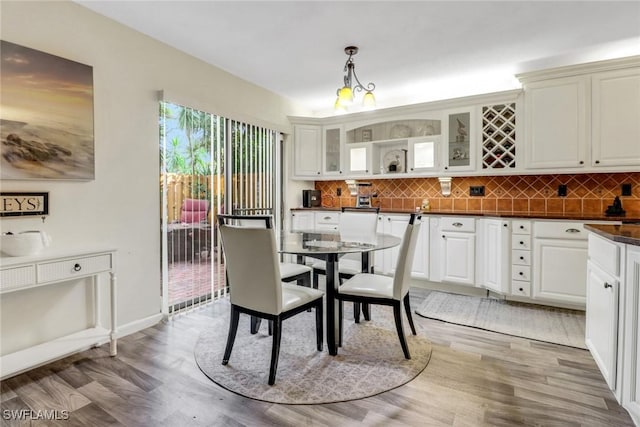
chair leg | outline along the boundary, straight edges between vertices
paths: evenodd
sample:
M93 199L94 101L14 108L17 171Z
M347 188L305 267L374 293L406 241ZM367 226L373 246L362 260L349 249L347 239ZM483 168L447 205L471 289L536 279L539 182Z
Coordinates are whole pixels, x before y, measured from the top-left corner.
M311 274L309 273L307 273L302 280L302 286L308 287L310 288L312 287L311 278Z
M269 335L273 335L273 322L272 320L268 320L268 333Z
M398 335L404 355L406 359L411 359L408 347L404 333L402 324L401 309L401 301L394 301L393 307L394 313L394 317L397 331Z
M232 306L231 309L230 324L228 334L227 342L223 358L222 364L227 365L234 343L238 327L239 319L240 312L236 308Z
M410 304L410 300L409 293L407 293L403 300L404 302L405 311L408 319L411 330L413 335L417 335L412 316Z
M313 287L314 289L318 289L319 283L319 273L314 268L313 273Z
M324 333L323 328L323 307L322 298L320 298L315 308L316 312L316 324L317 346L317 350L322 352L323 346L323 337Z
M268 384L273 385L275 381L279 355L281 340L282 319L279 317L274 320L273 331L273 339L271 359L269 375Z
M251 334L256 334L259 330L261 323L261 318L255 316L251 316L250 331Z
M361 305L359 302L355 302L354 300L353 306L355 323L360 323L360 317Z
M366 321L370 321L371 320L370 309L370 304L368 303L363 303L362 306L362 310L364 318Z

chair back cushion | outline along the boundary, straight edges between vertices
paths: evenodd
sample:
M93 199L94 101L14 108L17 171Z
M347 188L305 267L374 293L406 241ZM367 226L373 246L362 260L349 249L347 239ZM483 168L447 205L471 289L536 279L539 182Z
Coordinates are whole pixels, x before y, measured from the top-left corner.
M207 219L208 212L209 208L209 200L191 199L185 199L181 207L181 217L180 221L183 223L195 223L200 222Z
M411 279L411 270L416 246L421 226L421 218L415 218L415 214L412 214L410 222L405 230L400 247L396 264L393 287L393 298L399 300L403 298L409 290Z
M246 308L265 313L276 315L282 312L282 291L280 278L279 263L274 230L265 228L251 228L227 225L219 225L225 258L225 266L229 282L231 303Z
M362 212L346 211L341 213L338 228L340 235L341 241L364 243L376 243L376 232L378 219L378 215L374 212Z

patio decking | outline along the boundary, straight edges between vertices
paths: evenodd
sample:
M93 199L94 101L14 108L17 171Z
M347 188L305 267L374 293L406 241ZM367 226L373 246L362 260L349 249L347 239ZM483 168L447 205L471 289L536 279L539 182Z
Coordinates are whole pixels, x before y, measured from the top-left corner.
M216 258L200 257L196 256L193 262L189 261L181 261L169 263L169 305L171 306L196 299L221 289L224 287L224 265L218 263Z

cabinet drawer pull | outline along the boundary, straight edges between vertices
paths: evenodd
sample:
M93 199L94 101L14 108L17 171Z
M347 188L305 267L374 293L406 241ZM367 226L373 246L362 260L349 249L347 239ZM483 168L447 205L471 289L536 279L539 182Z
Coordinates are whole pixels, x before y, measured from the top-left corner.
M572 228L568 228L570 229L566 229L565 232L570 233L580 233L580 230L578 229Z
M330 220L332 218L330 216L326 216L322 219L326 220Z
M519 272L520 277L521 276L524 276L524 273L523 272Z
M81 270L82 268L80 264L76 263L73 268L73 270L77 272Z
M452 224L455 227L462 227L463 225L463 224L459 222L456 222Z
M614 286L606 282L604 284L604 288L606 289L611 288Z
M524 241L520 241L519 243L520 245L524 245Z
M442 238L444 239L447 237L444 235L442 235Z
M525 227L522 225L520 225L519 228L523 230Z
M519 260L524 260L524 257L522 256L518 257L521 259Z
M523 292L524 290L521 286L519 289L520 292Z
M503 227L508 227L508 225L509 224L505 223L504 222Z

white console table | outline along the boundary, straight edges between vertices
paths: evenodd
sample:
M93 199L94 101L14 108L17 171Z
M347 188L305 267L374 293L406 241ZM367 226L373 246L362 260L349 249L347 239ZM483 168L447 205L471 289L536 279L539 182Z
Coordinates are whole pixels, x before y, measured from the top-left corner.
M44 253L29 257L0 257L0 295L45 286L50 286L76 279L91 278L94 291L94 316L93 327L18 351L0 357L0 380L71 354L110 341L110 356L115 356L117 352L116 331L116 299L117 295L116 282L116 250L99 250L97 251L81 251L62 254ZM111 326L107 329L101 325L101 306L99 289L101 273L110 273L110 298Z

